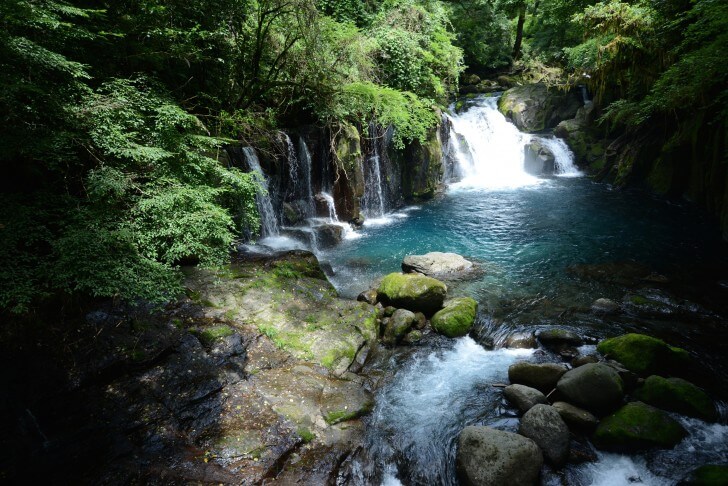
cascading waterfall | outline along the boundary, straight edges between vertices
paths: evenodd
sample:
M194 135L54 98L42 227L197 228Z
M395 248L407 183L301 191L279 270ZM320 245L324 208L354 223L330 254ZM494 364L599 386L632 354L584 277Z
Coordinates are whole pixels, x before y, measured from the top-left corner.
M338 216L336 211L334 197L330 194L322 191L321 196L324 200L326 202L329 215L329 223L335 223L339 222Z
M382 172L380 156L378 135L376 125L372 122L369 127L369 134L371 142L373 148L371 156L366 159L364 166L365 191L362 200L362 210L365 216L370 218L383 216L386 210L386 204L382 179Z
M300 137L298 147L298 158L302 175L303 190L302 194L306 202L305 206L306 216L311 217L315 216L315 204L312 186L311 169L312 162L310 152L306 143L303 137Z
M451 185L457 187L489 189L509 189L538 184L540 179L524 171L524 146L536 138L555 155L557 175L572 176L581 176L573 161L573 155L562 140L552 137L544 137L522 133L497 110L497 97L483 97L475 100L474 105L462 113L451 116L449 120L451 128L445 153L455 161L452 175L457 182Z
M251 147L244 147L243 150L246 162L251 172L257 172L259 175L261 186L260 190L256 193L256 202L261 220L261 232L263 237L279 236L279 227L276 214L274 210L268 190L269 190L268 181L262 169L256 151Z

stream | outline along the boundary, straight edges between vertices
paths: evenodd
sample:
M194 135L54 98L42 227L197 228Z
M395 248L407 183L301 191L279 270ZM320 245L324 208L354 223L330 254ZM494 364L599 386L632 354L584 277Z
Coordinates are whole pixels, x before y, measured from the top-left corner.
M329 278L343 296L353 298L385 274L399 270L404 255L439 251L456 252L483 265L483 274L473 280L449 284L449 295L468 295L479 301L479 316L471 336L452 340L433 337L417 348L394 352L375 366L392 374L378 390L376 408L367 423L367 443L352 465L352 482L362 484L457 484L455 461L457 435L467 425L487 425L515 432L518 416L492 384L507 382L507 367L517 360L560 361L559 357L543 350L505 348L509 338L557 325L595 340L629 331L646 332L685 348L699 356L706 371L703 386L718 402L722 420L716 425L678 416L691 434L673 450L628 455L593 452L598 460L543 473L542 484L609 485L632 484L674 484L697 465L728 462L725 392L726 313L728 266L725 247L714 224L688 205L670 203L635 190L614 191L609 185L595 183L578 173L563 142L548 137L521 133L496 110L494 98L477 98L465 112L453 115L450 150L458 165L445 193L422 206L406 207L368 220L358 236L318 255L334 272ZM523 171L523 144L537 138L556 155L556 176L538 178ZM625 312L613 317L596 316L589 310L592 301L605 297L621 303ZM652 304L647 310L639 304L647 300ZM593 353L593 345L579 350Z

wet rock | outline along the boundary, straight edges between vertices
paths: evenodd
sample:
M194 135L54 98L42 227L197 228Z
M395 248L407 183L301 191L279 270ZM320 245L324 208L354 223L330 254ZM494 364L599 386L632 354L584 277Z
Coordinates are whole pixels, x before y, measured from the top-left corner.
M680 486L728 486L728 465L703 465L693 470L677 484Z
M473 326L477 312L477 302L473 299L468 297L451 299L445 302L445 307L434 315L431 320L431 327L437 332L451 338L463 336L467 334Z
M552 363L542 363L538 364L522 361L515 363L509 367L508 372L509 380L513 383L525 385L537 389L546 394L555 388L558 381L568 370L567 365Z
M615 284L626 287L633 287L642 283L644 278L648 276L652 273L649 268L641 264L633 262L606 262L608 263L590 264L581 264L573 265L567 268L567 273L575 276L581 279Z
M546 147L539 140L534 140L524 146L524 168L525 172L536 176L553 175L556 167L555 156L551 150Z
M406 334L402 341L403 344L412 345L418 343L422 339L423 335L420 330L414 329Z
M569 451L569 430L558 411L549 405L537 404L525 413L521 420L518 433L533 440L541 449L547 461L557 467L563 466L567 462Z
M319 248L329 248L337 245L342 241L344 233L344 229L341 225L329 224L313 227L316 237L316 243Z
M360 293L357 297L357 301L365 302L371 305L377 305L377 293L376 289L370 289Z
M553 407L559 414L566 424L570 427L578 431L591 431L598 425L598 419L592 414L587 411L565 402L559 401L553 403Z
M398 343L410 330L415 320L415 314L412 312L405 309L397 309L389 319L386 325L383 337L383 342L390 345Z
M383 278L378 290L379 297L384 304L406 309L416 312L422 312L427 315L432 315L442 307L447 291L447 286L441 281L419 274L407 274L391 273Z
M408 273L418 273L435 278L447 280L460 278L474 272L477 267L472 263L460 255L453 253L431 252L423 255L409 255L404 257L401 267L403 272Z
M584 355L574 358L571 363L574 368L587 364L592 363L598 363L601 359L595 354L587 354L589 355Z
M533 388L517 384L506 386L504 390L504 395L506 399L519 409L523 414L537 404L548 404L548 401L545 395L540 391Z
M635 393L635 397L639 400L659 408L708 421L715 421L719 417L712 400L704 391L693 384L681 378L668 378L652 375L647 378L644 383Z
M537 348L537 343L534 333L517 333L509 336L505 341L504 346L511 349L532 349Z
M543 461L543 456L541 451L534 441L520 435L485 427L468 426L462 431L458 440L457 463L457 471L462 483L471 486L487 486L532 485L536 483Z
M625 405L613 414L602 419L593 436L593 442L599 449L623 452L633 452L653 448L672 448L686 436L687 432L682 426L663 411L641 402L632 402Z
M560 378L557 384L557 389L565 398L569 402L598 414L611 411L620 403L624 394L624 387L622 379L614 369L601 363L587 364L569 371Z
M416 329L421 330L425 328L427 324L427 320L426 316L422 313L420 312L416 312L415 315L415 321L412 326Z
M591 307L591 311L595 314L602 315L611 315L619 313L621 307L617 303L612 300L605 298L600 298L593 302Z
M560 349L565 346L577 346L582 344L583 340L580 336L573 332L565 329L556 328L554 329L549 329L543 330L537 334L538 340L547 348L558 351Z
M688 364L690 360L689 354L681 348L670 346L660 339L640 334L631 333L605 340L599 343L597 350L604 355L619 362L631 371L643 376L654 374L675 373Z
M498 107L501 112L520 129L527 132L535 132L554 127L562 120L574 118L579 108L583 103L580 97L574 92L561 92L549 88L543 84L539 83L514 87L505 92L498 101Z
M384 316L386 317L390 317L396 312L397 308L393 306L388 306L384 307Z

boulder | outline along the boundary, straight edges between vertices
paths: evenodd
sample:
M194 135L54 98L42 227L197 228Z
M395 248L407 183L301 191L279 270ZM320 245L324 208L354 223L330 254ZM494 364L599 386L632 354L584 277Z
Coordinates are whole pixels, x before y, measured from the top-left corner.
M567 425L572 428L579 431L591 431L597 426L598 420L594 415L587 411L563 401L558 401L552 404Z
M420 312L416 312L415 315L415 322L413 323L413 327L418 330L421 330L425 328L427 324L427 320L426 316L422 313Z
M377 293L376 289L370 289L362 292L358 295L356 300L361 302L365 302L372 305L377 305Z
M539 140L534 140L524 146L524 171L535 176L553 175L555 171L556 165L555 156L551 150L546 147Z
M569 452L569 430L558 411L549 405L537 404L525 413L521 420L519 428L519 434L532 439L541 449L547 461L557 467L563 466L568 458Z
M670 346L660 339L640 334L631 333L605 340L599 343L597 350L604 355L621 363L629 370L643 376L654 374L675 373L680 371L685 365L689 364L690 358L688 352L680 348Z
M619 313L621 307L617 303L610 299L604 298L600 298L592 303L591 310L594 314L603 315L610 315L614 314Z
M527 333L516 333L511 335L506 338L504 345L506 348L519 349L530 349L537 348L537 344L535 336L531 331Z
M431 326L437 332L451 338L463 336L467 334L474 324L477 312L477 303L474 299L467 297L450 299L445 303L445 307L441 310L434 314L431 320Z
M509 380L513 383L521 384L539 390L544 393L549 393L555 388L558 381L568 370L567 365L552 363L542 363L538 364L523 361L515 363L509 367L508 372Z
M587 355L583 355L575 358L570 362L574 368L587 364L592 363L598 363L600 360L598 355L594 354L589 354Z
M415 329L407 333L403 339L401 343L411 345L415 344L421 340L423 336L422 331Z
M719 416L711 399L704 391L693 384L681 378L668 378L652 375L647 378L642 386L634 393L637 399L659 408L708 421L715 421Z
M566 93L555 89L549 89L544 83L533 84L514 87L505 92L498 101L498 107L502 114L523 131L530 132L536 132L555 127L560 121L574 118L583 103L578 94L572 91Z
M682 426L663 411L641 402L632 402L625 405L613 414L602 419L593 436L593 442L599 449L623 452L633 452L653 448L672 448L686 436L687 432Z
M319 248L329 248L335 246L342 241L344 232L343 226L332 224L324 224L313 228L316 239L316 243Z
M619 405L622 399L624 387L623 382L617 371L605 364L598 363L584 365L569 371L560 378L557 384L557 390L567 401L597 414L609 412Z
M518 384L512 384L504 388L504 394L505 398L519 409L523 413L527 412L530 409L537 404L548 404L548 401L545 395L540 391L533 388Z
M427 315L432 315L442 307L447 291L447 286L442 282L433 278L418 274L407 274L391 273L383 278L378 289L378 295L383 304L407 309L415 312L419 311Z
M415 320L415 314L409 310L403 309L397 309L392 315L386 323L383 339L384 344L397 344L410 330Z
M538 340L547 348L557 350L564 346L577 346L582 344L583 342L582 338L574 332L560 328L551 328L553 329L542 330L537 336Z
M728 486L728 465L704 465L695 469L679 482L679 486Z
M467 426L460 434L458 439L457 466L458 475L462 484L470 486L522 486L536 484L543 461L543 456L541 451L534 441L520 435L487 427Z
M474 264L458 254L453 253L432 252L422 255L409 255L404 257L401 267L403 272L408 273L418 273L435 278L444 279L449 279L458 278L472 272L477 268Z

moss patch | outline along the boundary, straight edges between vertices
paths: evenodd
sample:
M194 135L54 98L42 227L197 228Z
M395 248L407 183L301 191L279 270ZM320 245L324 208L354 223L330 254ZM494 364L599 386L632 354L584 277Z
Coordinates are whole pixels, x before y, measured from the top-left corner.
M444 283L433 278L418 274L410 274L392 273L383 278L378 290L378 294L383 303L415 312L419 311L431 315L441 308L448 289Z
M439 333L451 338L463 336L467 334L473 326L477 312L477 302L470 297L452 299L446 303L446 307L436 313L431 320L431 324L434 330Z
M602 420L594 433L593 442L600 449L630 452L652 448L671 448L679 442L687 435L687 431L676 421L662 411L658 409L640 402L632 402L624 406L616 412Z
M681 485L702 486L728 486L728 465L704 465L696 469L686 478L680 482Z
M211 343L219 339L233 335L235 331L229 326L225 325L218 325L204 328L198 332L198 338L205 343Z
M598 344L597 350L601 353L620 362L629 370L642 375L672 373L679 371L680 367L687 365L690 359L688 352L680 348L670 346L660 339L640 334L632 333L605 340Z
M709 421L717 420L717 413L712 401L704 391L686 380L678 378L665 378L654 375L647 378L644 384L635 394L636 398L644 402L662 409L675 412Z

